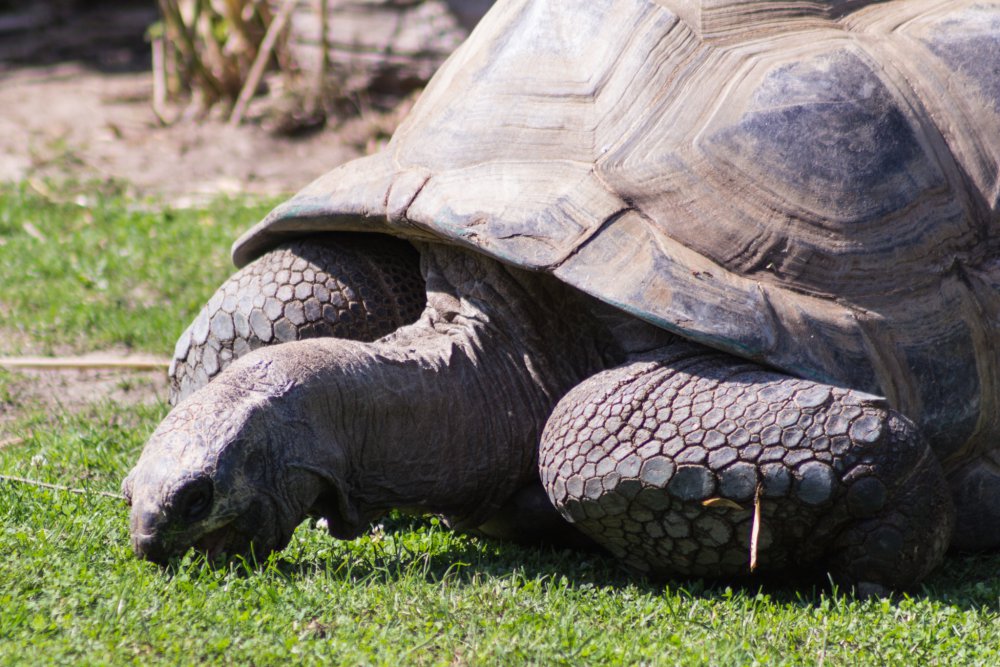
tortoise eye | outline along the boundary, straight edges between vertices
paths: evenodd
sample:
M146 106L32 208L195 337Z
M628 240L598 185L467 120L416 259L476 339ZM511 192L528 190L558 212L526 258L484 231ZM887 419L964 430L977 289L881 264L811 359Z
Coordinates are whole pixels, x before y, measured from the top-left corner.
M177 492L175 504L177 516L188 522L198 521L206 517L210 512L214 494L214 485L209 477L200 477L189 482Z

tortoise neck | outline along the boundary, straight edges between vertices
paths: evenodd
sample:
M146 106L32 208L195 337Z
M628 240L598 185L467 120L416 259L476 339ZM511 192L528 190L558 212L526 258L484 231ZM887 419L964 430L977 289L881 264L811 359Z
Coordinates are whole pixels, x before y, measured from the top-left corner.
M537 448L542 429L555 404L567 390L605 365L596 325L584 321L586 314L567 300L567 288L503 267L488 259L455 249L427 248L423 250L429 304L420 320L373 344L330 339L309 341L310 346L330 359L309 384L314 406L308 411L324 421L317 428L344 450L347 501L364 523L392 508L443 514L460 526L476 526L518 489L537 478Z

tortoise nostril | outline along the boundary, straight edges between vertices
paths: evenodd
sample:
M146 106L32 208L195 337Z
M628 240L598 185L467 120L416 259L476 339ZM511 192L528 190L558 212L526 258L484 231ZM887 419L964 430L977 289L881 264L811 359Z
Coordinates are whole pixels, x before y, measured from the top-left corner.
M132 541L133 550L137 557L159 564L164 565L169 561L169 551L159 536L153 535L134 535Z
M175 502L176 516L187 522L194 522L207 517L210 512L214 495L214 485L211 479L203 476L186 483L177 493Z
M147 509L132 513L132 531L133 535L154 535L160 532L161 515L155 511Z

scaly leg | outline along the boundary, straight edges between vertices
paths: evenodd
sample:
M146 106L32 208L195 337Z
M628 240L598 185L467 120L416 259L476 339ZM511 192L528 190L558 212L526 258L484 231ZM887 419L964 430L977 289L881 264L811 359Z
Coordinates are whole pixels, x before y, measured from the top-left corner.
M1000 452L993 450L974 457L947 476L956 508L956 526L952 546L959 551L981 551L996 550L1000 545L1000 464Z
M628 364L595 375L574 388L557 406L544 431L540 456L541 478L554 504L569 521L635 569L655 575L733 576L748 574L754 569L823 568L847 584L901 586L921 580L943 557L951 537L954 510L940 465L908 420L893 411L878 397L790 377L693 344L680 342Z
M170 370L170 402L174 404L206 384L235 359L260 346L322 336L330 336L371 342L419 318L426 302L419 266L419 255L410 244L387 236L353 234L318 236L284 244L244 267L222 285L177 342Z

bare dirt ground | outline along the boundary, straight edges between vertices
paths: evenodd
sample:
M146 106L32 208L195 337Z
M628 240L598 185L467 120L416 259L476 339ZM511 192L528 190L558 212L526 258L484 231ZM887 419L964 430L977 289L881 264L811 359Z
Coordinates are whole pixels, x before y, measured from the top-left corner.
M231 127L219 121L181 122L168 126L161 125L149 106L152 84L148 73L101 73L72 62L53 66L16 69L0 77L0 180L17 181L33 178L116 180L129 184L137 196L154 195L176 205L199 201L218 194L274 195L293 192L336 165L360 155L371 131L382 119L356 118L346 122L336 131L321 132L303 140L276 139L255 126Z
M213 117L201 122L181 121L166 126L153 112L149 49L143 38L147 26L158 18L154 3L138 3L126 10L110 3L74 10L63 20L47 24L45 15L35 16L31 11L0 15L0 181L48 178L84 181L111 179L127 183L140 196L155 195L176 206L221 194L275 195L294 192L329 169L370 149L375 139L391 132L398 120L399 112L360 111L348 118L332 120L327 129L297 140L271 136L253 121L254 107L250 111L251 122L235 128ZM31 28L32 20L44 27Z
M17 420L23 414L40 410L51 415L81 411L98 402L111 401L124 405L132 405L167 401L166 376L164 370L128 370L117 368L102 369L20 370L9 383L10 401L0 401L0 450L16 445L25 434L15 427Z
M211 117L203 122L184 121L166 125L153 113L148 47L143 38L146 27L158 18L154 3L81 3L55 21L41 2L24 11L0 15L0 181L26 181L44 192L50 183L108 181L124 184L130 193L175 206L193 205L219 195L279 195L293 192L330 169L371 149L375 141L391 132L402 112L364 113L330 123L325 130L300 139L274 138L253 122L235 128ZM19 397L15 405L0 404L0 440L18 405L41 404L56 410L76 410L96 400L111 399L128 403L164 399L166 394L163 371L65 370L19 370L12 388ZM122 353L111 350L100 353L105 356Z

